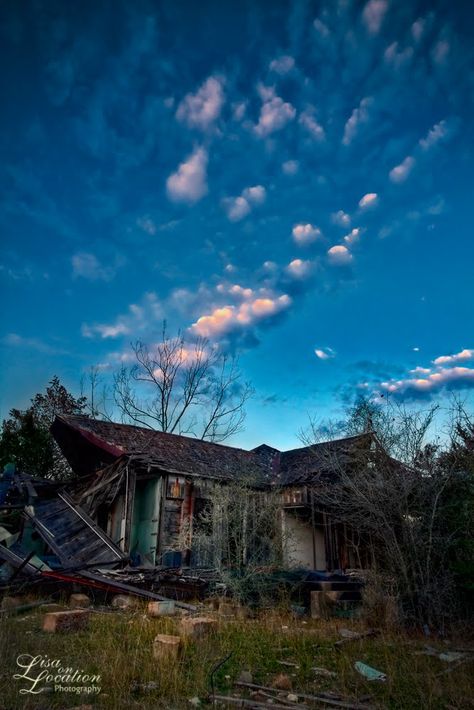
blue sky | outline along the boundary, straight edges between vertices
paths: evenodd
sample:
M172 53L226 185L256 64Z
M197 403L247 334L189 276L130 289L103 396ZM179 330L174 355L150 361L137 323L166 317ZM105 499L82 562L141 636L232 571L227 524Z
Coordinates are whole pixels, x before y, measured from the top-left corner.
M247 428L234 442L247 447L264 441L284 448L298 445L297 433L310 413L319 417L339 416L346 400L359 392L413 402L447 398L452 391L468 394L474 384L473 269L473 185L474 11L469 3L368 0L261 2L65 2L30 0L1 4L2 92L0 232L2 416L13 406L23 406L56 373L75 392L82 373L98 364L106 379L136 338L155 343L164 317L171 331L203 336L240 355L242 371L257 391L248 408Z

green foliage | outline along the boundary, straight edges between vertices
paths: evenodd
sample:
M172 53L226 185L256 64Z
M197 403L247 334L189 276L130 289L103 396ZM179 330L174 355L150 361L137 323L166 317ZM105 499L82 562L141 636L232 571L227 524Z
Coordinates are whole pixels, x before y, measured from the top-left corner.
M11 409L10 418L3 421L0 439L0 467L14 461L18 470L38 476L61 480L69 478L72 472L51 435L49 429L57 414L81 414L86 406L86 397L75 398L60 382L59 378L54 376L46 389L45 393L37 393L31 400L31 405L25 410Z

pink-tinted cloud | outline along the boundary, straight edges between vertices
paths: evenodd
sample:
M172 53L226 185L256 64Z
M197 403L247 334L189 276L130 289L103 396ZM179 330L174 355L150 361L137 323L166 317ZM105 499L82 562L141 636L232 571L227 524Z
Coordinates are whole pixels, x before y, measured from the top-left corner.
M378 201L378 197L377 193L367 193L360 199L359 204L360 209L366 209L372 207L376 205Z
M420 139L419 143L421 147L426 152L448 137L450 132L449 127L447 121L443 119L438 123L433 126L428 132L425 138Z
M283 101L280 97L275 94L274 89L261 86L259 90L263 103L260 113L259 120L254 129L256 134L260 137L265 137L283 128L294 119L296 112L295 108L289 103Z
M350 233L345 236L344 240L347 244L351 245L359 241L362 232L361 228L353 228Z
M293 69L295 65L295 61L293 57L286 55L284 55L271 61L269 66L270 70L282 75L289 73Z
M372 103L372 97L364 97L361 101L358 107L353 110L351 115L347 121L344 128L344 133L342 141L345 146L350 145L356 136L361 125L367 123L369 119L369 108Z
M474 349L464 349L459 352L455 354L444 356L440 356L433 360L433 364L438 365L443 365L457 363L467 361L474 359Z
M314 351L317 358L321 360L326 360L334 358L336 356L336 352L332 349L327 347L325 348L316 348Z
M298 245L303 246L311 243L322 237L321 230L317 227L316 227L309 223L301 223L293 226L292 233L293 239Z
M397 380L393 380L381 383L379 387L381 392L407 397L421 395L433 394L444 389L461 389L474 386L474 369L456 366L449 368L440 368L422 377L415 377Z
M305 129L315 140L319 141L323 141L325 138L325 133L324 129L316 119L314 116L312 111L308 110L301 113L299 118L299 122Z
M378 34L388 8L388 4L387 0L369 0L365 6L362 14L364 23L371 34Z
M391 181L395 183L399 183L403 182L407 179L413 168L415 164L415 159L411 156L407 156L400 164L396 166L390 171L389 176Z
M297 279L304 279L308 277L312 272L314 265L312 261L299 259L295 259L290 262L286 268L287 271L290 276Z
M331 215L331 219L333 223L341 227L348 227L351 222L351 216L342 210L339 211Z
M207 179L207 170L208 156L206 150L201 147L195 150L184 162L180 164L176 172L169 176L166 183L168 198L175 202L182 202L190 204L195 203L204 197L208 192Z
M264 187L260 185L256 185L244 189L240 196L234 197L224 198L222 204L226 212L228 219L233 222L239 221L249 214L254 206L263 204L266 198L266 191Z
M288 295L284 294L279 296L271 295L255 297L245 301L239 305L227 305L213 309L211 313L200 316L189 330L196 335L209 338L218 338L228 334L233 331L245 328L269 319L288 308L292 302Z
M348 249L343 245L335 245L327 251L329 262L334 265L348 265L353 259L352 255Z
M203 130L207 130L214 122L219 117L224 100L223 88L221 79L214 77L209 77L195 94L190 93L186 95L179 105L176 114L176 118L180 121L186 123L189 127Z

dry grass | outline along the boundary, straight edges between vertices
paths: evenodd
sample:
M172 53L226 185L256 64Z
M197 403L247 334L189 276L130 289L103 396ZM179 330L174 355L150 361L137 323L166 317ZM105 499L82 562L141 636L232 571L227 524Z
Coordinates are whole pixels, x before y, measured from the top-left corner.
M325 622L307 619L296 619L283 612L266 612L256 619L220 619L217 633L202 642L186 642L181 660L169 667L160 667L152 656L152 643L156 633L178 633L179 619L147 619L143 605L132 612L93 613L89 630L71 634L48 634L40 631L44 611L38 610L0 620L0 709L50 710L75 707L86 704L105 709L192 708L188 699L199 696L203 701L210 688L209 678L211 670L217 662L232 651L232 656L216 675L216 686L222 695L234 692L233 683L242 670L251 671L255 683L268 685L277 673L286 672L290 676L293 689L307 693L332 690L354 699L370 695L374 706L390 708L474 708L472 679L473 663L464 663L450 672L444 673L451 666L435 657L420 654L427 642L441 650L458 646L460 641L441 642L419 637L391 634L348 643L337 650L332 645L339 638L338 627L358 628L358 624L344 621ZM19 695L19 682L12 678L17 671L16 659L20 653L60 658L65 665L101 674L101 694L95 697L56 693L36 695ZM388 682L382 684L370 683L360 676L353 668L355 660L360 660L386 673ZM313 666L324 667L336 673L336 677L328 679L316 677ZM135 684L144 684L155 682L157 687L148 691L131 690ZM278 661L293 663L300 667L282 666Z

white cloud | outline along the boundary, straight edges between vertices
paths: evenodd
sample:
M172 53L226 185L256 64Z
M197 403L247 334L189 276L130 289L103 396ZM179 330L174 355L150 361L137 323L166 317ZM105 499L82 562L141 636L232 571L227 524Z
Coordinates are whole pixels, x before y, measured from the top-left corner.
M368 110L372 103L372 99L369 97L365 97L361 101L358 107L353 110L351 115L344 126L343 144L347 146L351 144L357 133L360 125L368 122L369 118L369 112Z
M227 214L228 219L234 222L239 221L245 217L250 213L253 206L262 205L266 198L266 191L264 187L260 185L245 188L242 192L240 196L224 198L222 204Z
M411 30L413 38L418 42L421 38L423 34L425 26L425 20L419 17L412 25Z
M339 210L339 211L331 215L332 222L337 225L342 227L346 227L350 226L351 220L350 215L343 211L344 210Z
M190 331L199 336L209 338L217 338L227 334L232 331L242 329L268 319L285 310L290 306L291 300L288 295L284 294L279 296L271 295L249 299L237 306L233 305L227 305L216 308L210 313L202 316L191 326Z
M370 0L365 6L362 14L364 22L368 30L372 34L377 34L380 29L386 13L388 6L387 0Z
M17 348L22 348L23 351L32 350L43 353L43 354L54 355L65 354L64 350L51 346L42 340L37 338L25 337L15 333L10 333L1 338L0 342L7 346Z
M308 260L295 259L290 262L286 268L288 273L294 278L299 279L304 279L308 277L311 273L314 265L312 261Z
M168 196L172 201L192 204L200 200L208 191L206 169L207 171L208 156L206 150L201 147L195 150L184 162L180 164L176 172L169 176L166 183Z
M432 55L433 61L437 64L443 64L446 60L450 50L450 43L444 40L440 40L435 46L432 51Z
M150 217L141 217L137 219L137 226L145 232L151 235L155 234L157 230L156 224L154 222Z
M433 364L437 365L442 365L462 362L474 359L474 349L464 349L456 354L444 356L440 356L433 360Z
M318 227L316 227L309 223L305 224L301 223L294 226L292 230L292 235L295 242L299 245L305 245L309 244L313 242L322 236L321 231Z
M282 169L285 174L289 175L293 175L297 173L299 169L299 162L295 160L287 160L289 161L285 161L282 165Z
M414 53L412 47L407 47L403 50L399 49L398 42L394 42L388 46L384 53L384 57L387 63L391 64L395 69L399 69L409 63L412 58Z
M252 204L261 204L265 201L266 197L266 192L265 188L261 185L258 185L246 188L245 188L242 194L244 198L248 200Z
M147 333L154 327L163 320L163 306L154 292L146 292L143 297L140 304L130 304L126 313L119 315L114 322L110 323L83 324L81 328L82 336L90 338L98 336L103 339L112 339L124 335L135 334L146 331Z
M325 139L325 132L323 128L314 117L311 111L305 111L299 115L299 123L310 133L312 137L318 141L321 141Z
M425 138L420 139L419 143L422 149L426 151L430 149L446 138L449 134L448 124L446 120L442 120L431 128Z
M360 199L359 203L359 207L362 209L366 209L375 205L378 201L378 197L377 193L367 193Z
M343 245L335 245L329 249L327 253L330 262L334 265L346 265L350 263L353 259L352 255L348 249Z
M321 37L327 38L330 34L330 32L327 26L318 18L316 18L313 23L313 25L315 29Z
M232 106L232 113L234 120L240 122L243 118L246 112L247 106L246 102L245 101L241 102L235 103Z
M222 82L219 78L213 77L209 77L195 94L190 93L186 95L179 105L176 114L176 118L180 121L186 123L189 127L203 130L207 130L215 120L219 117L224 100Z
M265 137L276 131L281 130L289 122L293 120L296 114L295 108L289 103L283 101L280 97L276 96L274 90L260 85L259 92L263 102L258 123L254 129L256 134L261 137Z
M362 231L361 228L353 228L350 233L345 236L344 239L347 244L351 245L357 242L359 239Z
M242 196L240 196L233 198L228 198L223 201L223 204L227 214L229 220L234 222L239 221L249 214L251 209L249 202Z
M92 281L96 281L100 280L109 281L114 277L115 270L112 266L103 267L96 256L91 253L84 252L80 252L73 255L71 259L74 278L83 278Z
M270 70L275 72L281 75L289 73L293 69L295 65L295 61L293 57L286 55L280 57L271 61L270 66Z
M430 394L440 391L445 388L454 389L462 389L468 387L474 387L474 369L463 367L452 367L450 368L440 368L421 377L408 378L383 382L379 385L380 390L393 394L402 395L406 397Z
M328 348L316 348L314 351L318 359L325 360L331 359L335 357L336 355L335 351L333 349L326 347Z
M389 176L391 181L395 183L401 183L407 179L415 164L415 159L411 156L407 156L400 164L396 166L390 171Z

